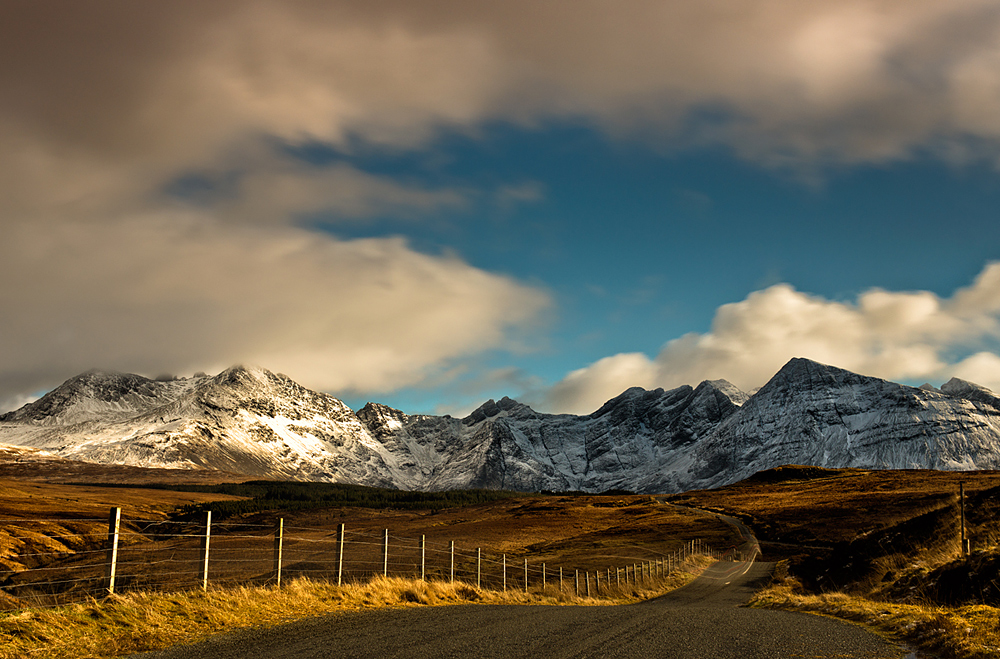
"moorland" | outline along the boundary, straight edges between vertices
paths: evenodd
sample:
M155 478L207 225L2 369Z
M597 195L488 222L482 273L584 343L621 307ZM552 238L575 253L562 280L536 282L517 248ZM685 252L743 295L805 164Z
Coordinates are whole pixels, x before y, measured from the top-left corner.
M121 506L123 525L149 558L168 545L180 557L173 531L197 523L208 509L220 510L213 540L222 550L252 529L259 530L259 564L240 574L217 571L215 588L251 585L270 591L270 544L279 519L289 535L285 573L287 588L302 588L296 578L328 580L337 528L345 525L353 584L378 574L384 532L390 530L397 577L415 577L417 538L425 537L429 548L428 577L447 581L449 543L454 542L460 557L459 580L470 581L472 549L519 567L528 558L534 571L545 562L552 580L557 567L591 572L660 558L696 538L720 552L736 548L741 538L719 514L738 518L757 535L764 560L777 562L775 583L757 598L756 605L813 610L859 620L947 656L995 656L1000 592L1000 472L945 472L925 470L838 470L789 466L766 471L728 487L659 497L618 492L592 496L575 493L406 493L320 486L243 482L226 475L153 469L86 467L78 471L59 460L0 464L0 535L0 566L7 571L2 588L8 610L45 601L24 586L44 570L56 581L87 565L98 571L102 564L109 506ZM129 578L125 569L123 590L196 591L197 579ZM972 553L962 554L960 483L965 488L964 519ZM52 561L24 558L33 554L57 555ZM367 601L394 603L366 594ZM403 601L421 601L410 593ZM148 531L154 521L160 534Z

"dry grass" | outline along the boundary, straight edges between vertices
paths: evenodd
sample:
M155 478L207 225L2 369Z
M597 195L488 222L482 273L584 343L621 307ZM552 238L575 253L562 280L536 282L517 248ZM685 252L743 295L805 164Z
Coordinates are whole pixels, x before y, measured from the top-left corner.
M668 497L671 502L734 514L748 523L757 535L766 558L773 560L804 552L808 553L887 528L946 505L955 505L961 481L970 500L977 492L1000 486L1000 471L954 472L926 470L894 470L828 469L788 466L761 473L744 481L715 490L693 491ZM987 545L1000 535L1000 528L985 527L972 529L973 548Z
M176 593L132 593L50 609L28 609L0 617L0 659L39 657L55 659L82 659L115 656L160 649L182 642L193 642L212 634L244 628L271 626L310 616L371 608L465 604L613 605L629 603L658 596L688 582L711 562L705 558L696 558L682 571L639 587L615 588L593 597L578 597L551 585L543 591L488 591L464 582L448 583L379 577L367 583L338 586L326 582L297 579L282 587L245 587Z
M859 623L877 631L905 641L922 651L943 659L996 659L1000 654L1000 608L978 605L950 607L925 604L893 602L842 593L804 594L798 580L787 576L783 564L779 564L776 581L767 588L756 593L750 606L817 613Z
M993 472L830 470L808 467L783 467L718 490L686 493L670 498L677 503L728 512L742 518L760 538L765 561L790 557L778 565L784 572L773 585L755 596L754 606L813 612L853 621L892 635L942 659L980 659L1000 657L1000 610L975 599L946 604L940 597L943 584L942 567L970 564L959 578L992 579L996 573L983 567L995 552L1000 533L1000 505L992 489L1000 485L1000 474ZM966 485L968 530L975 556L959 560L957 495L960 481ZM789 563L795 578L788 577Z
M264 583L271 571L271 530L280 516L285 519L284 576L326 578L336 574L333 558L338 524L346 524L348 539L344 554L344 572L350 579L367 579L382 563L382 530L391 532L389 573L412 578L420 574L419 537L427 535L427 579L443 579L449 574L448 542L456 543L456 577L475 580L476 548L483 550L483 586L499 588L499 561L504 553L514 581L523 583L515 568L528 558L533 572L546 563L551 578L559 568L592 572L659 559L677 551L687 539L699 538L708 546L721 549L732 545L739 538L731 527L710 515L660 504L648 496L555 496L518 498L440 511L339 508L256 514L216 524L211 535L214 561L210 578L218 584ZM175 497L221 496L119 488L114 489L13 482L6 500L0 490L0 517L13 512L16 496L26 500L33 522L0 527L0 580L5 569L13 571L4 590L21 601L0 597L0 610L40 604L62 604L82 597L89 588L95 595L103 570L106 521L61 521L62 516L90 518L116 501L123 506L123 546L119 555L118 590L176 591L197 586L198 539L158 538L132 522L134 518L163 519L169 507L186 501ZM165 557L191 574L179 576L170 571L147 570L145 565ZM44 581L67 582L51 595L44 586L29 585ZM42 558L33 554L59 552ZM186 527L171 533L186 533Z

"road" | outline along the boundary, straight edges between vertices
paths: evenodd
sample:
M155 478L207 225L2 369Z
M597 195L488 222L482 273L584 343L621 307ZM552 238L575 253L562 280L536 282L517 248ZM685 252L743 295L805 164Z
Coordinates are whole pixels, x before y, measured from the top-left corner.
M250 630L217 636L201 644L132 656L144 659L293 659L411 659L770 659L790 657L828 658L901 659L908 651L854 625L814 615L739 607L769 578L771 563L716 563L692 583L662 597L630 606L523 606L471 605L383 610L326 615L270 629Z

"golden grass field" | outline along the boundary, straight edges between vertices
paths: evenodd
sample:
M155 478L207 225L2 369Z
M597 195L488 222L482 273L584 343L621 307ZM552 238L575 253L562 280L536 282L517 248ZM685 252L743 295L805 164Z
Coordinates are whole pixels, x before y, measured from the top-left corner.
M259 563L246 574L215 572L208 592L201 592L194 581L124 579L125 593L103 600L86 599L60 608L36 608L0 614L0 646L22 649L0 657L27 656L86 656L86 638L108 634L122 654L247 624L273 624L283 619L292 600L314 613L360 607L495 601L580 603L567 592L553 592L555 569L597 571L658 558L696 537L721 550L739 542L734 530L711 512L739 517L759 536L764 560L781 561L775 585L759 594L754 605L812 611L858 621L946 657L999 657L997 604L988 582L999 582L997 545L1000 535L999 473L850 470L785 467L724 488L666 496L667 506L648 496L530 496L437 511L334 507L300 512L270 511L226 521L261 530ZM225 498L220 495L146 489L140 485L185 476L152 470L130 471L127 478L138 487L110 488L92 485L105 477L92 465L85 476L67 474L66 464L31 470L0 469L0 518L30 520L0 529L0 565L15 571L2 592L18 592L9 585L43 566L17 559L33 547L51 549L67 531L78 534L77 546L63 546L68 573L85 565L99 571L103 558L99 551L84 559L84 549L103 546L109 507L122 506L123 527L135 519L164 520L177 507ZM495 572L481 590L470 583L467 560L457 585L448 584L444 548L452 541L466 556L477 547L490 556L506 555L512 576L509 592L500 594ZM271 531L282 517L288 538L282 589L268 583ZM338 525L347 529L345 586L338 588L313 574L319 565L327 578ZM967 525L974 555L960 558L958 536L958 483L965 484ZM375 578L383 529L391 530L396 578ZM550 576L545 593L533 573L530 594L521 592L517 574L526 556L533 568L546 562ZM686 573L641 591L610 593L604 603L636 600L678 585ZM154 558L165 540L132 525L133 549ZM414 580L416 539L425 535L429 548L428 583ZM213 547L244 541L221 525L213 534ZM33 603L22 599L7 602L11 608ZM285 603L267 613L268 602Z
M942 658L983 659L1000 657L1000 473L996 472L947 472L924 470L828 470L810 467L783 467L718 490L690 492L667 498L675 503L726 512L742 519L759 537L765 560L780 560L774 584L757 595L753 605L819 613L862 623ZM966 531L973 551L969 557L960 555L959 483L964 484L966 499Z

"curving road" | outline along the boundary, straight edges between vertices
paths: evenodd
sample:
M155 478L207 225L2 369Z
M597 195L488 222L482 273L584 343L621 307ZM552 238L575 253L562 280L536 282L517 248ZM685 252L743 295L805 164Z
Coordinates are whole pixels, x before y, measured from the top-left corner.
M470 605L366 611L322 616L270 629L242 631L218 636L197 645L176 647L162 652L133 655L136 659L174 659L194 657L201 659L327 659L338 658L377 659L408 658L431 659L769 659L791 657L827 658L901 659L907 651L855 625L813 615L739 607L769 578L771 563L716 563L691 584L662 597L630 606L514 606Z

